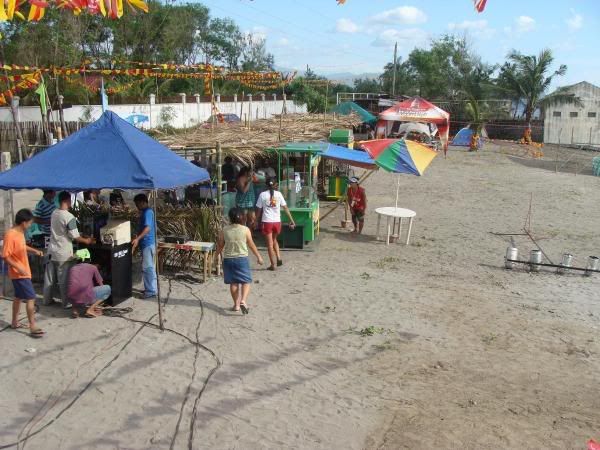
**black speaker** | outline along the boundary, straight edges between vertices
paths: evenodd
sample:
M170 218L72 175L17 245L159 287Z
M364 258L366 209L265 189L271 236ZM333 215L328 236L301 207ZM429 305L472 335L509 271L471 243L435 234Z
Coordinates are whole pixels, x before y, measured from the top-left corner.
M114 306L132 297L132 254L130 242L117 246L99 245L88 246L91 254L92 264L97 264L100 266L99 270L102 276L104 283L111 286L111 296L107 301Z

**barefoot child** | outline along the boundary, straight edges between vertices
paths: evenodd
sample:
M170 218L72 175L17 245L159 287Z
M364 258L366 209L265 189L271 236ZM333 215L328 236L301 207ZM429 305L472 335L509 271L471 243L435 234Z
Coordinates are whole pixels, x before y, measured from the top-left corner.
M15 298L13 302L11 328L16 329L22 327L18 320L20 310L21 302L26 302L26 311L29 323L30 334L34 337L40 337L44 334L43 330L37 327L35 320L35 300L36 296L31 279L31 272L28 259L27 252L35 254L39 256L43 256L43 252L27 246L25 239L25 233L32 224L34 219L32 212L27 209L22 209L16 214L15 221L15 226L8 230L4 235L3 258L9 266L9 276L12 282L15 294Z
M252 278L248 256L248 247L256 257L259 265L263 265L263 260L256 247L253 241L250 229L242 224L244 220L244 214L239 208L232 208L229 212L230 225L225 226L218 239L217 255L223 252L223 262L224 278L225 284L230 284L230 291L234 304L232 311L238 311L242 310L243 314L248 314L247 300L250 292Z

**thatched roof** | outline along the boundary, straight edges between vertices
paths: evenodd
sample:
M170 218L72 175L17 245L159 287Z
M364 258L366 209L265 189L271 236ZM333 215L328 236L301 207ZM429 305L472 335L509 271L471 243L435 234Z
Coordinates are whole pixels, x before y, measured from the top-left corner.
M362 120L354 115L335 118L331 115L327 115L324 121L323 114L284 114L283 116L277 115L270 119L264 119L252 121L249 128L245 127L243 123L225 124L218 124L214 129L197 127L172 135L159 136L159 141L172 149L207 149L215 147L216 142L220 142L224 155L230 155L242 160L251 160L263 152L265 148L276 146L279 142L302 141L312 141L327 140L331 129L340 128L347 129L360 124Z

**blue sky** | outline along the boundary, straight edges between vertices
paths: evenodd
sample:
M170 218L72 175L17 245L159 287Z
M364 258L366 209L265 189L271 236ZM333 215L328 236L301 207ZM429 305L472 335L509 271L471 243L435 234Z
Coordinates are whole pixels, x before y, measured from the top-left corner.
M466 34L477 52L489 63L500 63L511 48L525 53L536 53L545 46L554 50L556 62L569 65L567 75L560 80L561 85L585 80L600 86L600 0L488 0L485 11L479 14L474 9L472 0L416 0L412 1L384 0L347 0L345 5L338 6L335 0L201 0L210 9L213 16L230 17L245 31L257 34L266 38L269 51L274 53L277 66L304 70L307 64L319 73L326 74L349 72L353 73L380 72L385 63L392 60L394 42L398 41L400 56L405 57L415 46L426 47L429 40L444 33Z

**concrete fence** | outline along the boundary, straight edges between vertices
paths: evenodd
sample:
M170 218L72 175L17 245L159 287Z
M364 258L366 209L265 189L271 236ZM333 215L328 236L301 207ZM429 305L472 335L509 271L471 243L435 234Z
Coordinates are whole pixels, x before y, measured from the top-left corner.
M199 94L190 97L180 93L181 102L157 104L155 100L155 95L151 94L147 104L129 104L109 105L109 109L138 128L149 129L165 126L177 128L185 128L195 126L208 120L213 112L210 102L202 102ZM282 96L260 94L256 95L234 96L233 101L221 102L220 96L216 95L216 105L220 113L227 114L235 114L242 120L252 120L270 118L276 114L280 114L284 109L288 113L307 113L306 105L297 105L292 101ZM88 122L98 119L102 113L102 105L74 105L64 110L64 121L69 122ZM18 106L18 122L41 122L41 115L39 107L29 106ZM0 122L11 122L14 121L9 107L0 108ZM53 111L51 121L59 122L58 111ZM18 103L19 99L15 96L14 100Z

